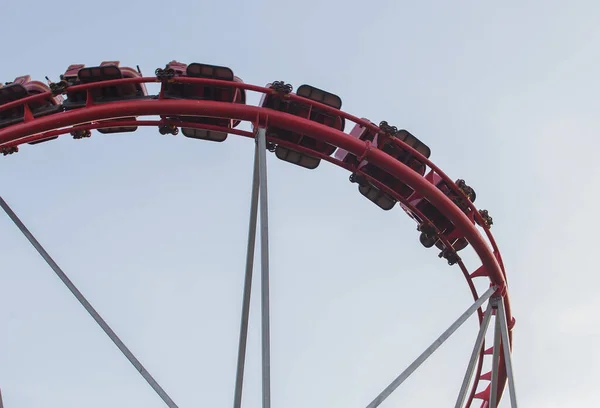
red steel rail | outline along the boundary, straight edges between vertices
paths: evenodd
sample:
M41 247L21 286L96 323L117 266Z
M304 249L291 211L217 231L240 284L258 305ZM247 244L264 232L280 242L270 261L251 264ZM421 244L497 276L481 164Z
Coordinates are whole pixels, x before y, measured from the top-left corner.
M457 262L475 300L479 297L473 281L477 277L488 277L491 285L498 285L498 294L504 298L510 343L512 348L512 330L515 322L508 297L506 275L501 255L489 228L477 228L459 207L421 175L369 143L354 138L343 132L312 121L282 112L250 105L203 100L183 100L163 99L161 94L153 99L137 99L96 104L89 96L85 107L35 118L31 114L27 104L53 95L50 91L18 100L0 106L0 111L24 105L24 118L23 122L0 129L0 149L12 148L21 144L42 140L74 131L116 126L157 126L162 124L225 131L232 134L253 138L253 132L230 129L193 122L184 122L173 120L148 120L126 121L114 119L136 116L208 116L235 119L248 122L255 126L273 125L287 130L299 132L347 151L366 160L396 177L434 205L439 210L460 230L480 258L482 265L473 272L469 272L462 261ZM262 93L276 93L273 89L248 84L203 78L175 77L168 81L232 87ZM371 123L326 105L292 94L287 94L282 97L303 102L380 133L379 128ZM476 393L480 381L490 381L489 373L481 374L484 355L491 352L482 347L467 406L471 406L474 398L483 399L482 407L487 407L490 386L480 393ZM85 91L96 88L123 84L161 82L157 77L145 77L112 80L68 87L68 92ZM452 188L459 194L463 194L449 177L438 167L427 158L398 139L391 139L403 149L408 151L441 177ZM351 167L337 159L276 139L269 140L308 153L351 171ZM386 186L376 180L369 179L377 187L393 196L411 211L423 219L428 219L405 200ZM498 380L500 397L507 380L505 362L501 355ZM482 218L472 202L466 199L480 226L484 224ZM478 316L481 323L483 311L479 308Z

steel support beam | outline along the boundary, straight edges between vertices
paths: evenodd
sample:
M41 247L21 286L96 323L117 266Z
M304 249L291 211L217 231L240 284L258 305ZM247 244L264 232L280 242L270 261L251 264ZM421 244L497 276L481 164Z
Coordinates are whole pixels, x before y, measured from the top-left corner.
M511 405L512 408L517 408L517 401L514 377L511 354L508 332L508 328L506 320L506 313L505 315L503 300L500 299L497 312L496 319L499 319L503 349L504 358L507 375Z
M491 375L491 384L489 404L490 408L496 408L498 403L498 375L500 356L501 335L500 330L500 320L498 317L498 298L492 300L493 304L492 305L494 309L495 313L494 339L493 348L492 364Z
M253 177L251 198L250 215L246 260L241 319L239 343L234 400L234 408L240 408L242 400L244 372L247 342L252 282L256 235L258 212L259 190L259 156L258 143L256 143L254 161Z
M270 408L271 404L270 373L270 309L269 286L269 252L268 229L268 201L267 178L266 147L266 128L258 128L256 135L258 152L259 182L260 212L261 266L261 316L262 370L262 408Z
M378 406L401 384L430 356L469 318L478 308L490 298L497 289L496 287L491 287L471 306L436 340L406 369L367 406L367 408L374 408Z
M60 279L113 342L154 390L170 408L179 408L141 363L125 345L116 334L76 287L68 277L51 257L28 229L1 196L0 199L0 205L14 223Z
M466 398L468 391L468 387L474 372L485 338L493 312L491 302L488 302L488 305L482 321L468 365L455 407L456 408L461 408Z

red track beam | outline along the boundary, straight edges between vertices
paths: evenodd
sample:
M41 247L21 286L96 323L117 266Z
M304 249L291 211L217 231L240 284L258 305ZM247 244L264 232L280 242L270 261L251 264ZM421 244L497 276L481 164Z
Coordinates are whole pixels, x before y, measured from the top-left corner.
M426 196L428 200L445 214L464 234L480 257L487 270L491 281L500 287L505 287L505 279L498 263L487 244L482 238L476 228L462 211L438 189L408 167L380 150L369 148L366 143L342 132L314 122L285 113L252 106L209 101L173 100L138 100L115 102L103 105L96 105L85 108L39 118L33 121L12 126L0 131L0 145L31 135L62 127L80 123L127 116L164 115L180 116L184 115L207 116L238 119L252 122L267 123L289 130L301 132L346 150L358 156L365 155L366 159L402 180L421 195Z
M113 102L109 104L95 105L43 117L0 130L0 145L17 142L23 138L63 127L107 119L122 117L155 115L176 116L205 116L237 119L254 123L263 126L267 123L287 130L300 132L343 149L357 156L366 158L370 162L402 180L447 216L464 235L478 255L492 283L498 286L505 300L506 317L509 328L514 324L508 296L506 292L506 280L501 266L489 245L469 219L451 200L432 184L408 167L382 151L369 145L342 132L318 123L282 112L254 106L211 101L154 99ZM505 367L501 367L499 379L500 396L504 388L506 378ZM243 88L252 89L261 92L264 88L252 86L242 86ZM512 333L508 332L510 337L512 342ZM142 83L144 79L136 79Z

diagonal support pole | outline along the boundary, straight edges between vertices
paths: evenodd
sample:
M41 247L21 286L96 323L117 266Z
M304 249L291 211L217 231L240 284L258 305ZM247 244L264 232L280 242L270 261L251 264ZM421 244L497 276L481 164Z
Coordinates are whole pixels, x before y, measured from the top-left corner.
M476 339L472 354L470 358L466 373L459 393L459 396L455 405L455 408L461 408L466 398L468 391L468 386L471 380L482 347L484 342L491 318L493 314L492 306L492 302L490 301L485 312L478 335Z
M261 316L262 328L261 332L262 354L262 408L270 408L271 404L270 375L270 310L269 287L269 253L268 230L268 205L267 182L266 143L266 128L258 128L256 135L258 152L260 210L261 258Z
M258 144L256 142L254 163L250 215L247 250L243 296L239 343L234 400L234 408L241 408L246 351L247 343L252 281L255 247L257 223L259 194L259 157Z
M388 398L391 393L400 385L429 357L474 313L478 308L490 298L497 289L496 287L491 287L471 306L432 344L406 369L367 406L367 408L374 408L379 406L384 400Z
M493 349L491 377L491 384L489 404L490 408L496 408L498 403L497 396L498 398L498 373L500 357L501 334L501 330L500 326L501 320L498 315L498 299L492 299L493 303L494 301L493 307L495 310L495 319L494 338Z
M153 389L163 400L169 408L179 408L175 403L140 362L125 345L116 334L77 288L26 227L2 197L0 197L0 205L3 209L32 245L81 304L108 336Z
M508 329L504 307L503 299L500 299L498 303L498 308L496 316L496 319L499 319L500 323L501 336L506 370L508 381L511 404L511 408L517 408L517 402L512 361L508 333Z

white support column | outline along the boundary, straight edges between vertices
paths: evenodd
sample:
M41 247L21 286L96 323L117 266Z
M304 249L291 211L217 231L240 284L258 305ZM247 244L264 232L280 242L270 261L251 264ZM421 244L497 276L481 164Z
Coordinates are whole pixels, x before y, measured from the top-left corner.
M491 302L489 302L483 318L478 335L476 339L475 343L463 381L455 407L456 408L461 408L466 398L468 391L468 387L481 351L493 312L492 311L492 306Z
M271 404L270 375L270 310L269 287L269 252L268 229L268 201L267 178L266 147L266 128L258 128L256 133L258 152L259 175L260 217L261 249L261 290L262 350L262 395L263 399L262 408L270 408Z
M495 320L494 337L491 378L490 401L489 399L490 408L496 408L498 401L497 397L498 395L498 372L499 364L501 339L500 326L500 320L498 317L498 299L494 298L492 301L492 306L495 311Z
M169 408L179 408L176 404L141 363L125 345L116 334L82 294L58 265L51 257L5 201L0 196L0 205L11 219L55 273L102 329L159 396L166 403Z
M492 296L497 289L496 287L491 287L471 306L429 347L406 369L367 406L367 408L376 408L425 361L430 356L469 318L476 310Z
M255 143L255 148L253 177L251 199L250 214L245 272L240 331L236 377L234 399L234 408L241 408L246 351L248 330L250 306L255 246L258 212L259 190L259 154L258 143Z
M517 401L513 369L510 346L508 334L508 329L504 307L502 298L498 303L497 319L500 321L500 325L502 341L504 358L510 394L511 404L511 408L517 408Z

